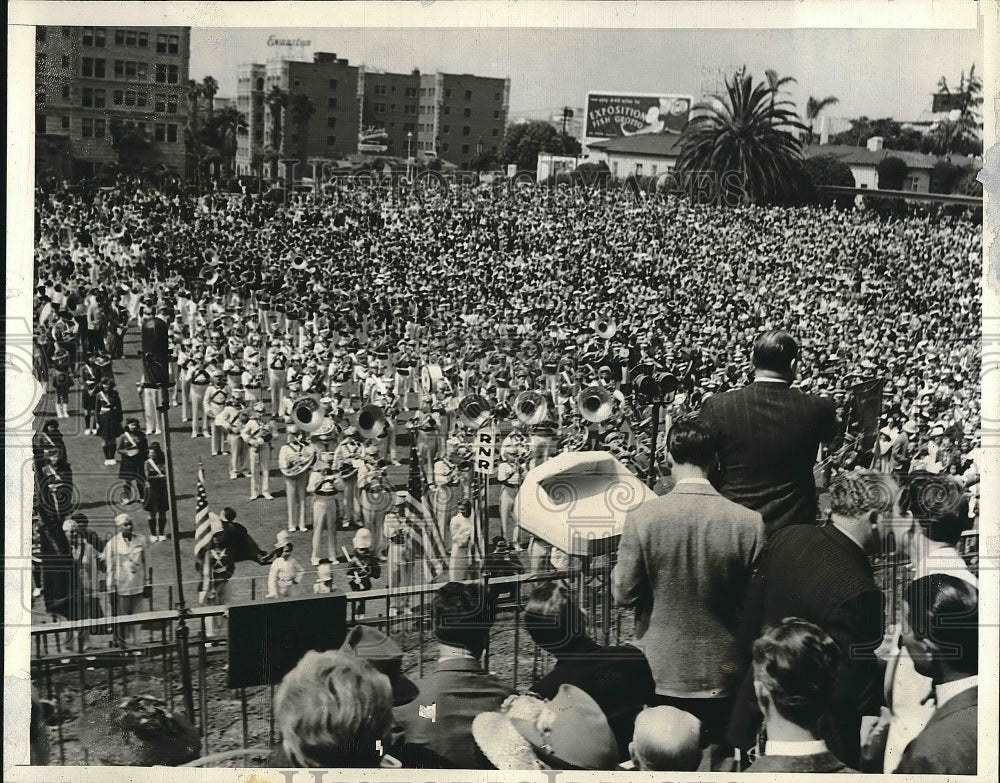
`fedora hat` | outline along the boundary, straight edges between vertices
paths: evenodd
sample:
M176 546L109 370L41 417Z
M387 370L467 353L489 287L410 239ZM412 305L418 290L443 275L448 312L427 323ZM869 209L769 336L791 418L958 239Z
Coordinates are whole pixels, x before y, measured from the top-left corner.
M601 708L587 693L572 685L563 684L551 702L538 704L524 699L516 699L507 712L489 712L478 715L473 722L473 736L486 757L499 769L537 769L614 770L617 765L619 751L616 739Z

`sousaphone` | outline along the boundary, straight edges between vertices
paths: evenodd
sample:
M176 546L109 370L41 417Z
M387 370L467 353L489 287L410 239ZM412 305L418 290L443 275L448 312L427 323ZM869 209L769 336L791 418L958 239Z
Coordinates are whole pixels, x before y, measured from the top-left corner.
M534 426L540 423L546 418L548 407L546 400L541 394L535 391L528 390L517 395L514 402L514 412L519 421L526 426Z
M595 385L586 388L577 396L577 404L581 417L585 420L592 423L601 423L612 415L614 399L611 393L603 386Z

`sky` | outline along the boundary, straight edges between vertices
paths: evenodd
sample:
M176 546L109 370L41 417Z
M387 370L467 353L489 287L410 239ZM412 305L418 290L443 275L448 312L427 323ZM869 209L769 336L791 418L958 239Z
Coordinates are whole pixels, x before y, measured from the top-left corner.
M482 28L422 29L218 28L192 27L191 77L199 80L210 74L220 83L220 96L235 97L237 64L264 61L282 51L267 45L268 36L311 41L303 53L332 52L366 68L408 73L415 67L424 72L470 73L511 79L510 115L545 117L563 106L582 107L587 91L657 92L700 95L704 84L715 84L718 72L729 72L744 64L761 79L766 68L798 80L789 93L803 112L807 97L838 96L839 104L827 112L834 117L893 117L902 121L929 119L932 93L941 74L957 85L960 73L974 63L983 70L983 36L980 30L649 30Z

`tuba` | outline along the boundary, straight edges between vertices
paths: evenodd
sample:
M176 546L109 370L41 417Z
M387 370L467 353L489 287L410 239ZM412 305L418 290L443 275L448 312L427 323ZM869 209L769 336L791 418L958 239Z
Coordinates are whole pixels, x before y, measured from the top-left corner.
M361 408L357 415L357 427L361 436L368 439L376 439L385 431L387 424L385 415L382 409L378 406L369 404Z
M599 338L606 340L611 340L617 332L617 327L615 323L612 319L596 319L593 325L594 331Z
M294 400L291 413L292 422L302 430L308 433L312 433L319 429L322 424L325 414L323 407L318 396L311 394L306 394L298 397Z
M592 423L599 423L610 417L612 413L614 397L605 387L594 385L583 390L577 397L577 404L581 417L585 420Z
M485 398L477 394L471 394L461 398L458 404L458 414L462 425L470 429L477 430L489 421L492 414L489 403Z
M217 268L221 263L221 259L218 250L214 247L208 247L203 253L204 260L209 267Z
M545 419L549 407L544 397L536 391L523 391L514 399L514 412L519 421L526 426L535 426Z

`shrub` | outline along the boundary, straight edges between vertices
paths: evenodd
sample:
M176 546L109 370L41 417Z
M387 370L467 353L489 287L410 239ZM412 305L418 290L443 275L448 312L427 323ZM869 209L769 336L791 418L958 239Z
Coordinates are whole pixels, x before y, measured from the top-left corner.
M883 158L879 163L877 167L878 179L878 188L884 190L902 190L909 170L905 161L900 158L891 155Z
M856 182L849 166L834 155L823 155L809 158L802 162L808 184L807 199L819 205L828 207L835 203L840 209L849 209L853 207L854 196L849 194L833 196L818 189L823 186L856 187Z

